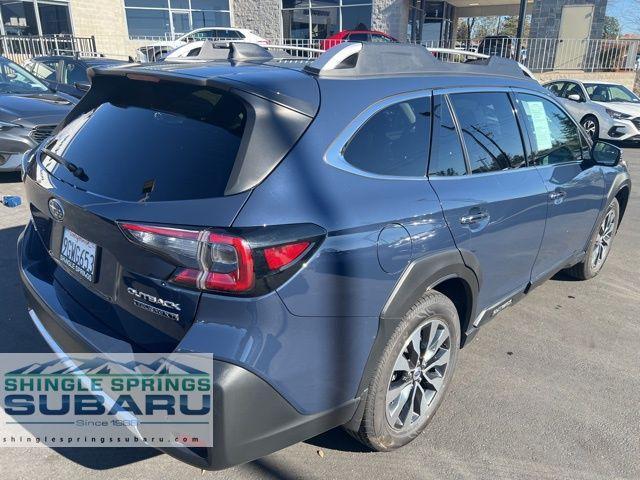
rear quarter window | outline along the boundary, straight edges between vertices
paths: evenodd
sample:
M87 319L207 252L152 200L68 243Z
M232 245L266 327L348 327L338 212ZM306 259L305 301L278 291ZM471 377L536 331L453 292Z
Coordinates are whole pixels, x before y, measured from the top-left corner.
M358 131L343 150L343 155L346 161L360 170L380 175L395 176L425 176L430 132L430 97L424 97L396 103L374 114Z

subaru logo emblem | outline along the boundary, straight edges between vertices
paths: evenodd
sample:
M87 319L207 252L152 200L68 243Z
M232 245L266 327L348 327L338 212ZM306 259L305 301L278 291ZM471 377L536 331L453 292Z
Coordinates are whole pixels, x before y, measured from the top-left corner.
M57 200L57 199L51 198L48 203L50 213L53 219L60 222L64 219L65 213L64 209L60 201Z

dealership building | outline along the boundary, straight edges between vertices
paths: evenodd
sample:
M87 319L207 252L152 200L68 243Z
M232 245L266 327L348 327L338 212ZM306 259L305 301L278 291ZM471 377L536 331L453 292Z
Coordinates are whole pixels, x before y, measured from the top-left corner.
M438 1L414 0L22 0L0 0L0 23L2 35L36 35L71 34L80 37L95 36L98 50L108 55L121 56L131 55L136 47L151 39L178 35L200 27L215 26L230 26L248 28L268 39L296 39L303 41L326 38L342 30L351 29L366 29L381 30L403 41L415 39L425 42L450 41L454 39L456 19L464 17L518 15L521 0L460 0ZM535 0L522 5L531 17L531 38L601 38L607 0Z

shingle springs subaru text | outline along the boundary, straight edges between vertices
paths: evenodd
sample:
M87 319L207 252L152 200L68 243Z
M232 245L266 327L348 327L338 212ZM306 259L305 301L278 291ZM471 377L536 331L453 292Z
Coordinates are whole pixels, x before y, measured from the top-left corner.
M616 147L590 140L552 95L509 60L496 58L454 64L442 62L417 45L344 43L311 62L275 59L258 47L231 45L229 61L123 67L92 72L92 88L50 139L24 160L24 181L32 218L19 241L20 268L32 320L53 348L68 352L100 351L207 352L214 354L214 447L201 449L177 445L166 452L200 468L220 469L251 460L341 425L371 449L385 452L407 444L425 429L449 389L460 350L486 322L562 269L581 280L596 276L606 261L629 198L631 179Z

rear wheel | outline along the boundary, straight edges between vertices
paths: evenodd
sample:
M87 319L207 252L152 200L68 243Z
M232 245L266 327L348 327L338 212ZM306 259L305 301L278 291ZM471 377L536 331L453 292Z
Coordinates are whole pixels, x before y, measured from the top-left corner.
M387 344L368 390L363 418L359 430L349 432L369 448L379 451L390 451L409 443L423 431L440 405L447 390L456 365L460 341L460 324L455 306L447 297L438 292L428 291L408 312L398 326Z
M583 119L581 123L586 132L588 133L592 140L597 140L599 137L599 123L596 117L592 116L593 115L588 115Z
M594 277L599 273L607 259L611 249L612 243L617 231L619 220L619 204L615 197L609 205L601 223L592 236L584 261L567 270L567 273L575 278L582 280L586 280Z

